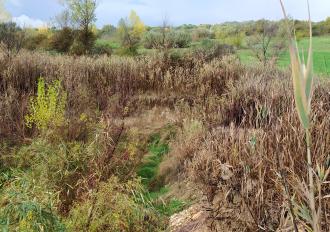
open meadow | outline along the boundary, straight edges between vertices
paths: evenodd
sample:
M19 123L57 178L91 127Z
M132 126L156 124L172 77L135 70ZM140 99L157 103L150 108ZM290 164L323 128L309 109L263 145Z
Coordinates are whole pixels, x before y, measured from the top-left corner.
M313 53L314 63L314 69L316 73L325 75L330 77L330 37L326 36L322 37L313 37L313 49L314 55ZM251 64L258 61L257 60L250 49L242 49L238 51L238 54L243 63L247 64ZM290 57L288 51L284 51L280 56L277 62L278 66L285 69L289 67L290 63ZM309 38L302 38L298 43L298 45L301 50L301 55L303 51L306 59L307 59L308 50L309 44Z

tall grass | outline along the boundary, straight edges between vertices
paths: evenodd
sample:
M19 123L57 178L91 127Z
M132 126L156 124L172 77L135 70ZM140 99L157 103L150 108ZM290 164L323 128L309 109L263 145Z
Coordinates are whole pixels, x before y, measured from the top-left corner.
M108 225L107 217L116 219L116 213L122 216L116 225L129 225L132 231L138 226L142 230L149 227L143 217L149 217L155 229L158 225L158 212L140 212L144 209L125 188L125 183L133 179L142 164L142 157L149 148L154 160L144 160L153 170L159 166L159 172L152 172L152 184L170 184L177 181L188 181L207 196L205 206L210 214L209 219L218 231L253 231L262 230L271 231L292 230L292 224L289 219L286 194L278 174L277 156L287 178L289 192L293 193L292 202L298 229L312 225L308 220L309 212L305 213L307 199L301 190L301 180L306 178L309 168L301 157L306 150L304 135L305 131L297 114L290 72L278 70L274 67L244 67L233 57L202 59L190 56L175 58L160 54L138 58L110 57L91 58L87 57L52 56L41 53L23 52L8 62L0 58L0 82L0 140L0 168L5 169L31 170L29 177L47 182L43 187L60 193L57 206L59 213L74 227L74 220L78 220L78 230L86 225L96 228ZM29 113L29 99L38 93L38 79L42 75L46 85L60 79L64 91L68 93L65 117L67 123L57 131L61 139L36 138L37 133L26 127L24 116ZM330 147L330 104L330 83L326 80L322 83L315 83L314 99L311 103L309 131L313 141L310 151L319 167L316 171L320 177L314 189L324 196L329 195L329 187L324 184L330 176L326 166ZM169 153L165 154L168 148L157 142L148 147L147 138L159 128L159 120L169 120L181 129L174 141L169 142ZM315 197L317 207L322 204L320 226L326 230L326 217L329 213L330 205L325 198ZM156 108L165 113L152 120L142 119L150 117L150 109ZM13 182L0 178L0 188L6 188ZM114 174L117 180L109 183ZM172 208L176 208L177 202L173 202ZM91 212L88 217L86 210Z
M300 58L296 40L292 35L288 25L289 36L290 34L289 41L290 39L289 47L290 53L292 74L294 90L294 94L297 111L301 122L304 129L305 129L307 162L308 168L309 189L308 191L309 207L311 211L312 217L312 227L315 232L320 231L320 211L317 212L315 203L314 178L314 174L311 150L311 140L310 127L311 123L310 119L311 109L311 103L312 99L314 78L313 67L313 59L312 36L312 25L309 4L308 0L307 1L309 17L309 21L310 41L308 55L307 66L301 58ZM285 19L286 19L288 23L288 19L283 2L280 0L281 5ZM320 194L319 197L323 197Z

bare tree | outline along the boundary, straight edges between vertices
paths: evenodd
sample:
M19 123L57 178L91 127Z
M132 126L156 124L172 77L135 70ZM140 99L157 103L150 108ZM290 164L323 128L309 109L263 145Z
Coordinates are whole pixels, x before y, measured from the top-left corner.
M170 27L168 18L166 15L163 19L161 29L160 27L161 31L161 43L160 47L164 49L164 50L168 50L170 47L171 46L168 39L168 35L170 31Z
M284 36L279 36L282 34L279 25L275 23L264 20L261 20L256 23L256 30L255 34L248 39L247 43L248 47L252 50L257 59L265 65L271 60L275 61L280 54L286 46Z
M54 26L59 29L68 28L72 26L70 15L69 9L68 11L67 9L65 10L56 16L55 15L54 21L53 19L55 25Z

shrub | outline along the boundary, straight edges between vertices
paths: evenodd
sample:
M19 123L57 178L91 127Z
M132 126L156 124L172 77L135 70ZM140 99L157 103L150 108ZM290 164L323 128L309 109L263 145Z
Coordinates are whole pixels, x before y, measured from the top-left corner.
M225 40L226 43L233 46L238 49L242 47L243 45L244 38L244 34L240 33L237 34L233 36L227 37Z
M174 31L168 32L163 35L162 33L158 32L150 31L152 32L147 32L144 37L143 40L144 47L148 49L155 48L159 49L160 48L185 48L189 46L192 40L191 36L189 33L181 31Z
M69 52L71 46L72 46L74 39L74 35L72 29L66 27L62 29L54 33L54 34L51 39L51 49L55 50L62 53L66 53Z
M120 47L122 48L117 49L116 54L120 55L121 56L134 56L138 55L138 44L133 45L135 46L124 47Z
M92 54L97 55L104 55L111 56L111 55L113 51L111 45L110 45L106 43L96 43L93 48L92 50Z
M85 54L86 50L85 52L84 46L80 41L75 39L73 43L70 48L70 54L75 55L81 56L81 55Z
M108 232L124 231L131 232L150 232L157 231L163 228L162 220L150 206L144 197L144 191L140 181L136 180L130 181L126 183L120 183L116 177L112 177L108 181L100 186L97 192L94 192L90 198L83 203L77 204L70 214L70 216L67 224L69 231L84 231L99 232L103 231Z
M192 38L194 41L198 41L204 39L211 39L215 36L214 35L210 30L211 29L203 28L198 28L194 30L193 30L192 34Z
M189 33L181 31L177 32L175 32L170 39L172 39L174 43L174 47L179 48L184 48L189 47L190 44L192 40L191 35Z
M221 58L223 57L234 53L234 48L230 45L224 44L220 44L211 40L203 40L200 47L195 48L193 51L193 55L202 60L209 61L216 58Z
M48 36L45 34L34 31L33 32L27 33L27 35L24 44L24 48L28 49L29 50L36 50L38 49L43 50L47 50L50 48Z
M93 31L83 32L85 31L77 31L75 35L75 39L70 49L71 54L78 55L89 54L94 46L96 39L96 37Z
M163 40L162 34L158 32L150 31L151 32L146 32L143 38L143 44L146 49L159 48L161 48L163 44L162 38Z
M5 54L8 58L12 53L16 54L19 52L23 45L24 41L24 32L15 24L17 23L10 22L6 23L0 23L0 50L5 53Z
M60 81L56 81L52 84L50 84L46 89L45 83L43 78L40 78L38 82L38 91L37 96L30 99L30 113L26 117L26 123L27 127L31 128L35 124L39 130L44 131L49 128L57 127L63 125L65 119L64 112L65 114L66 101L67 97L66 93L62 89Z
M103 146L99 140L92 140L85 143L81 142L67 142L61 141L60 143L50 142L45 139L33 139L31 144L14 149L9 153L0 157L1 162L6 167L10 167L15 170L22 170L22 173L26 173L26 178L31 181L31 185L36 184L35 189L28 189L24 190L31 198L36 197L36 203L42 203L48 199L46 193L53 194L56 199L53 210L56 208L56 212L64 214L68 212L73 202L89 189L93 184L89 185L89 181L93 182L100 177L101 173L98 163L98 159L101 155L103 151ZM41 190L46 192L38 196L36 191L41 187ZM4 183L5 189L8 189L8 183ZM23 191L22 189L17 189L18 192ZM92 174L90 170L94 170Z
M34 180L31 172L17 172L11 173L10 179L7 180L5 184L5 188L1 189L0 210L0 228L4 231L41 231L60 232L65 231L65 228L56 212L57 194L51 191L48 187L48 185L44 185L42 181L40 182Z

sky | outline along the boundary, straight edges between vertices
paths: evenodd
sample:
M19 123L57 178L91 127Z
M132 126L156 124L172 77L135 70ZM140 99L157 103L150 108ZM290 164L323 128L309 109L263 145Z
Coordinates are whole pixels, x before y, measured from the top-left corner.
M97 18L96 24L99 28L106 24L117 25L120 18L128 16L131 10L135 10L146 25L155 26L160 25L164 18L173 26L184 24L213 24L231 21L244 21L264 18L274 20L282 18L281 7L280 9L279 0L99 0L98 8L96 12ZM23 26L31 26L38 27L49 23L53 17L62 11L62 7L57 0L6 0L6 9L11 13L13 20ZM312 19L314 21L320 21L326 19L330 14L330 0L310 0ZM307 5L305 0L283 0L286 6L289 15L297 19L307 19Z

